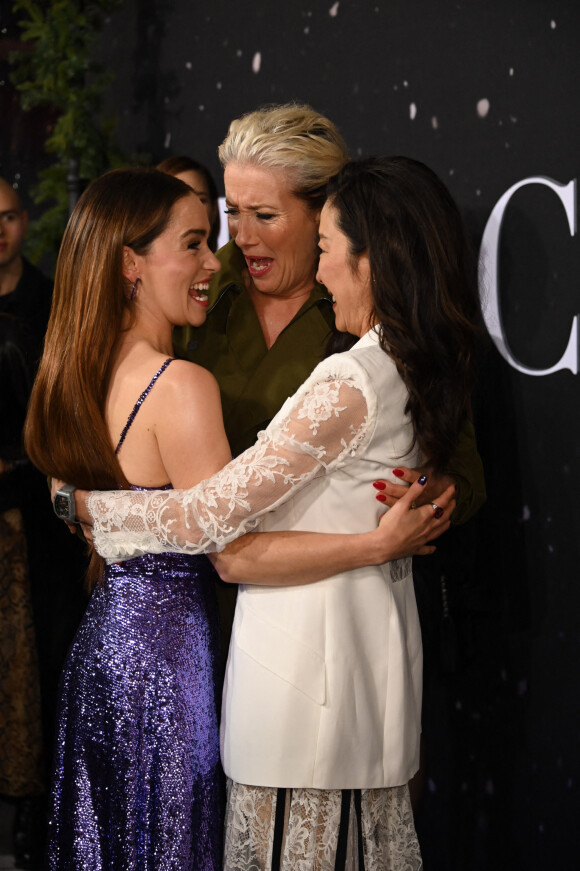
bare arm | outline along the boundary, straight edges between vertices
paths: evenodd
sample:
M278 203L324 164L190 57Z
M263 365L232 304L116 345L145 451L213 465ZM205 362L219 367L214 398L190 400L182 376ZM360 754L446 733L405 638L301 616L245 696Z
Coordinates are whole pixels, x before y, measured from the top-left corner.
M209 555L220 575L225 582L276 586L299 585L311 583L336 574L369 565L377 565L405 556L431 554L436 549L430 543L448 529L452 512L455 506L453 486L439 493L436 502L444 511L438 518L430 504L413 511L411 506L421 495L425 486L417 482L410 487L396 505L382 516L378 527L370 532L358 534L331 534L300 532L250 533L232 542L220 553Z

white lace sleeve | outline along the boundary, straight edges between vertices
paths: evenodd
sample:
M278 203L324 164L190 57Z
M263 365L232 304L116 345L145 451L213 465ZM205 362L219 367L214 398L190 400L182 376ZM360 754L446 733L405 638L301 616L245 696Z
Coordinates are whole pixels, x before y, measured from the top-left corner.
M89 497L88 508L94 522L93 537L97 551L109 561L130 558L141 554L168 551L198 553L219 550L232 540L255 527L262 515L274 509L316 476L327 473L347 462L368 440L373 431L376 418L376 399L365 372L355 361L342 359L345 355L336 355L320 365L295 395L288 400L266 430L260 433L256 444L232 461L217 474L188 490L156 491L95 491Z

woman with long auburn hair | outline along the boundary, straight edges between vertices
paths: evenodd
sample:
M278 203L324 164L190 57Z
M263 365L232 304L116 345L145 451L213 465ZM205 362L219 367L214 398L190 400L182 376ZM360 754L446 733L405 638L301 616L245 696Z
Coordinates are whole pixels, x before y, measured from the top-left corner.
M132 493L155 490L162 495L173 487L185 489L209 478L230 459L216 380L205 368L172 358L172 326L203 323L207 305L206 286L219 264L208 248L209 223L201 201L186 183L154 170L116 170L93 182L80 199L67 227L58 261L53 309L26 425L26 445L34 464L53 478L72 480L84 487L116 488L131 485ZM91 601L69 653L63 674L50 819L49 868L107 870L149 867L161 871L213 871L221 866L222 817L217 724L217 626L211 566L202 555L171 554L146 555L105 564L93 553ZM417 486L376 527L379 511L375 508L371 530L352 535L255 535L244 538L244 552L252 561L254 583L304 585L336 572L413 553L431 553L429 541L447 528L454 504L450 490L441 497L441 509L408 510ZM294 567L301 561L304 567L298 579Z
M85 482L85 486L187 486L218 470L230 456L222 422L219 395L213 376L193 364L172 359L172 331L175 324L201 324L205 317L207 284L219 265L207 245L209 227L205 207L185 183L155 170L115 170L94 181L82 196L69 221L58 258L52 313L26 424L26 448L33 462L47 475ZM115 869L126 868L217 869L221 867L222 815L216 688L219 639L212 567L204 557L146 557L103 569L103 560L93 551L90 572L93 594L68 656L63 674L49 824L48 864L51 869Z
M278 568L295 586L269 586L254 585L263 563L246 553L246 539L233 540L258 524L265 542L267 531L357 532L363 534L376 522L376 508L368 500L368 487L403 464L411 468L426 462L443 469L456 445L473 381L473 347L482 329L474 261L459 212L444 184L423 164L403 157L373 158L347 164L330 183L319 223L320 258L317 277L331 293L337 328L360 338L349 351L326 358L283 407L255 444L216 475L188 490L165 493L98 492L78 494L77 515L92 525L96 547L110 562L144 552L196 553L228 547L213 558L222 577L246 583L239 590L224 689L221 750L228 786L224 867L229 871L366 867L372 871L408 871L422 867L407 785L419 764L422 653L410 558L393 559L384 565L363 564L307 586L317 548L304 546L302 557ZM424 475L385 517L399 522L427 512L436 520L450 494L416 509Z

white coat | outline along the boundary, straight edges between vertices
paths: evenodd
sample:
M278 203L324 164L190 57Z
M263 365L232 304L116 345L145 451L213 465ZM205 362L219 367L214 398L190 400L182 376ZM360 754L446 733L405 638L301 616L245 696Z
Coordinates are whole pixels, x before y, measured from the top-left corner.
M387 787L406 783L418 769L422 670L421 638L409 558L341 574L310 585L291 587L242 586L239 590L224 691L221 738L222 759L226 775L242 784L279 787L350 788ZM304 530L326 532L362 532L374 528L384 508L374 497L373 481L388 477L398 465L414 466L421 460L417 448L411 448L414 430L405 410L408 394L392 360L382 350L373 330L340 358L340 371L364 370L370 414L375 416L374 429L368 442L339 468L315 478L262 520L260 530ZM331 362L325 360L303 387L316 381L318 370Z

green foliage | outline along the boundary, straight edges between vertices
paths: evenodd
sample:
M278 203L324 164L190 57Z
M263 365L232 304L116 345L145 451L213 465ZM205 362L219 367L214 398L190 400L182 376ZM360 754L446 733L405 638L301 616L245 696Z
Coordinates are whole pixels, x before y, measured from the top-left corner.
M54 156L53 164L39 174L39 184L32 192L35 203L48 204L39 220L30 224L27 249L31 259L36 260L45 253L57 250L68 216L67 174L75 169L83 183L124 162L123 156L115 144L115 121L103 112L103 95L111 86L114 76L93 59L93 50L99 39L105 15L122 5L120 0L41 0L13 0L13 11L20 16L21 39L31 49L13 53L11 79L21 93L22 108L26 110L40 105L53 108L55 120L49 129L45 145L46 152Z

